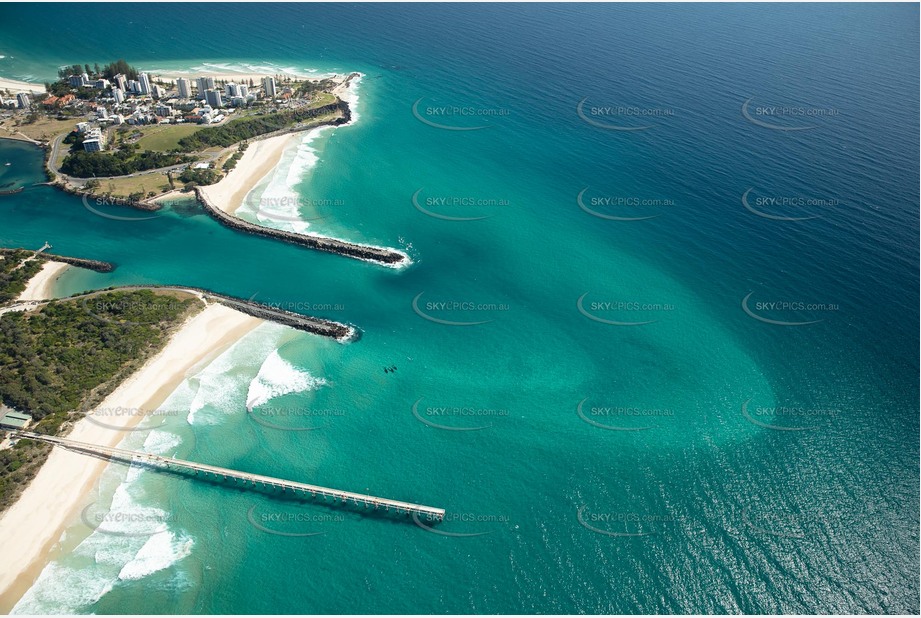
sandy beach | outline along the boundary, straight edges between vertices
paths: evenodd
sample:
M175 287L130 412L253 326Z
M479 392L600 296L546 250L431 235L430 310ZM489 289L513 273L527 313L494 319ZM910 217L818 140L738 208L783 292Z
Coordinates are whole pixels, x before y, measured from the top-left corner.
M252 142L232 170L216 184L202 187L201 188L211 202L229 214L234 214L242 204L247 194L279 164L285 148L291 140L303 135L298 133L286 134Z
M0 91L4 91L8 90L14 94L21 92L30 92L34 94L46 93L46 90L44 84L40 84L20 81L0 77Z
M4 548L4 567L0 571L0 612L7 613L31 585L52 556L64 530L90 497L89 493L108 464L104 461L56 448L16 503L0 519L0 547ZM176 389L191 368L215 357L260 324L261 320L218 304L212 304L188 320L172 337L165 347L107 397L96 410L127 409L153 411ZM116 446L125 436L125 431L82 420L67 437L101 445ZM140 422L144 416L140 413L107 417L107 425L127 429Z
M67 271L71 266L64 263L52 261L47 261L37 274L30 279L25 289L16 300L20 301L43 300L52 298L53 286L63 273Z

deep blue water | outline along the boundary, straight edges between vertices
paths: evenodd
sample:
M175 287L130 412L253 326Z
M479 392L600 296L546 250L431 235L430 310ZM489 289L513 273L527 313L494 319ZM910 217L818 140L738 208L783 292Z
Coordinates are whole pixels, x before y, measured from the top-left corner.
M235 361L196 378L177 405L188 406L197 392L208 411L229 413L222 422L185 421L168 429L183 438L178 456L443 506L463 518L444 522L439 531L486 535L461 538L428 533L414 525L351 513L323 524L326 536L296 538L266 534L250 525L245 515L254 503L263 512L338 513L147 474L140 500L177 514L178 536L194 544L168 567L136 579L90 570L80 555L61 560L74 582L111 582L111 589L90 599L48 596L41 583L19 611L260 613L389 612L407 613L918 612L918 64L918 7L911 5L223 5L200 20L162 20L162 6L4 5L0 10L0 76L50 80L59 65L125 58L146 69L265 66L363 71L359 122L317 140L318 163L296 188L304 196L343 204L319 209L320 227L351 238L407 246L417 263L400 273L230 232L194 210L177 209L148 222L102 221L76 200L40 186L0 200L0 245L29 247L51 239L56 252L115 261L112 275L71 273L63 292L130 282L182 283L267 301L329 305L313 312L357 324L364 337L348 346L280 334L273 348L291 365L330 382L324 388L276 397L276 406L346 410L323 432L274 432L237 413L268 352L245 340ZM420 292L425 300L507 304L508 310L430 312L451 321L494 320L478 326L450 327L424 320L410 308ZM410 413L421 397L425 404L503 411L499 415L434 419L448 426L491 425L481 431L457 432L426 426ZM410 199L421 188L420 198L471 197L495 201L486 206L429 207L445 216L491 218L462 222L426 217ZM117 25L101 40L76 36L73 24L96 16ZM748 316L741 303L750 293L748 309L766 320L816 323L785 327ZM476 115L438 115L428 109L463 106ZM413 116L414 102L425 120L475 131L437 129ZM578 418L577 403L590 421L639 431L604 430ZM602 324L579 313L577 300L591 315L636 326ZM608 310L600 302L659 305ZM604 407L660 412L641 418ZM772 309L770 301L825 307ZM645 113L607 113L618 106Z

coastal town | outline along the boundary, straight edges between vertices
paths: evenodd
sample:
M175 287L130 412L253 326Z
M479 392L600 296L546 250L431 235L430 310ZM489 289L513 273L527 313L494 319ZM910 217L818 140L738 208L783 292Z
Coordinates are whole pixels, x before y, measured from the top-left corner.
M136 205L174 190L215 183L237 164L250 139L260 138L269 133L300 130L341 118L344 107L339 96L355 75L315 77L289 75L162 75L141 71L120 60L105 66L80 64L60 68L58 81L39 86L9 82L0 83L0 136L29 141L45 147L49 181L67 191L129 200ZM206 128L212 131L195 135Z
M147 414L132 414L99 422L88 410L109 409L153 410L164 402L157 393L175 388L191 368L267 322L347 343L359 337L358 327L315 316L307 316L201 288L152 285L116 286L56 300L54 288L65 272L111 272L116 264L49 253L50 241L40 248L0 248L0 351L9 367L0 380L0 504L6 532L33 521L49 495L77 502L84 497L83 487L97 479L106 465L95 457L53 447L49 440L74 440L110 449ZM103 69L76 66L60 70L60 80L39 91L10 92L8 80L0 85L6 92L0 117L0 138L35 143L44 153L43 169L49 182L14 180L9 200L30 186L43 193L51 188L82 196L102 208L170 208L166 195L198 201L201 213L238 232L268 238L393 268L405 267L411 260L402 251L313 234L299 234L248 221L234 214L250 190L278 164L287 145L296 143L302 132L347 124L351 118L349 87L360 74L309 79L286 76L163 77L135 71L120 62ZM444 509L269 477L247 475L247 482L261 482L280 489L324 495L342 504L440 518ZM70 509L60 509L59 515L45 521L43 536L19 547L0 534L1 543L19 557L23 565L0 578L0 610L8 609L17 574L42 561L39 552L58 536ZM238 475L245 473L211 467L209 473ZM81 348L78 357L67 353L73 345Z

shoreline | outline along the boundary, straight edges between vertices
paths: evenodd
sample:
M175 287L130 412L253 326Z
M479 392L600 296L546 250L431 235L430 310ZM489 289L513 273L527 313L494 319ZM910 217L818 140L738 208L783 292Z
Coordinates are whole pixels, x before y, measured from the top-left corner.
M28 301L47 300L53 298L53 292L54 286L63 274L73 267L69 265L61 262L50 260L45 262L40 271L29 280L24 291L19 296L16 300L17 302Z
M15 503L0 516L0 546L4 546L7 562L0 576L0 612L8 613L31 586L48 563L54 558L62 536L88 498L87 492L93 488L109 462L56 448ZM190 369L202 363L212 360L265 321L216 303L209 305L186 321L169 339L166 346L117 387L96 409L130 409L139 413L116 415L105 427L82 418L65 437L115 447L126 436L125 432L140 423L146 415L156 410L181 383Z
M276 168L291 140L305 131L295 131L251 142L236 166L215 184L195 187L195 193L198 200L209 214L223 224L234 229L274 238L319 250L326 251L395 269L401 269L412 265L412 260L408 254L398 249L350 241L332 236L308 232L294 232L251 222L236 215L250 193ZM352 108L359 96L354 89L350 90L350 84L354 79L354 87L359 84L363 75L356 72L349 73L334 92L346 109L347 113L344 123L312 127L305 132L355 125L358 119Z
M20 81L4 77L0 77L0 91L8 90L15 94L21 92L26 92L32 94L42 94L46 92L45 84Z
M277 167L287 146L292 143L295 137L301 135L301 132L278 135L251 142L234 168L229 171L218 183L199 187L210 201L220 205L222 211L235 216L236 211L241 207L247 195L266 177Z
M237 211L243 204L247 195L278 166L286 148L291 144L296 136L322 130L328 127L341 127L354 125L359 119L353 108L357 95L349 88L353 79L356 87L364 75L351 71L332 91L348 108L347 122L340 125L322 125L305 130L286 133L252 141L234 168L217 183L201 187L208 199L217 204L226 213L235 216ZM332 76L339 77L340 73Z
M237 216L236 213L249 193L278 165L285 149L295 135L328 127L350 126L357 122L357 115L353 115L351 107L358 99L357 91L350 89L352 81L356 87L365 75L355 72L310 78L320 80L330 76L343 78L334 90L338 100L335 105L344 111L344 118L304 129L298 128L254 139L235 166L218 182L212 185L194 187L196 199L210 215L221 223L236 230L277 239L395 269L409 267L413 262L407 253L398 249L356 242L322 234L292 232L250 222ZM158 210L162 207L159 201L176 194L176 189L139 202L124 201L125 205L144 210ZM95 195L54 182L46 183L67 193L86 197Z
M247 81L251 79L257 84L265 77L272 77L283 80L300 81L320 81L326 79L335 79L349 73L335 73L329 72L325 73L279 72L273 72L265 71L261 72L249 71L223 71L219 69L208 68L201 70L186 70L174 69L161 71L156 69L146 70L149 74L162 80L175 83L177 79L182 78L193 80L201 76L212 77L216 80L227 81Z

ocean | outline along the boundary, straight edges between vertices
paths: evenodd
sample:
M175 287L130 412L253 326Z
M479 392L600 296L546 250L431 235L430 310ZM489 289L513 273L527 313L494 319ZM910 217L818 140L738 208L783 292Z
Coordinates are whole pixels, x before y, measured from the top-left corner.
M0 141L0 182L27 188L0 198L0 246L39 247L47 239L56 253L115 262L112 274L70 271L57 286L60 295L113 285L153 283L198 286L356 325L362 338L346 345L266 324L189 377L141 431L126 434L124 445L231 468L446 508L442 524L304 502L149 471L110 466L86 512L67 530L61 550L13 613L918 613L918 369L918 6L905 4L793 5L189 5L202 19L176 19L155 5L4 5L0 10L0 76L50 81L60 65L125 60L145 70L361 72L355 124L305 135L289 146L280 165L250 196L250 219L403 249L415 262L405 270L389 269L230 231L184 200L144 221L99 218L78 199L43 186L38 150ZM74 24L107 23L105 37L79 36ZM148 214L102 206L101 211L129 218Z

